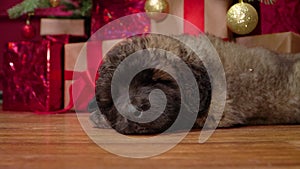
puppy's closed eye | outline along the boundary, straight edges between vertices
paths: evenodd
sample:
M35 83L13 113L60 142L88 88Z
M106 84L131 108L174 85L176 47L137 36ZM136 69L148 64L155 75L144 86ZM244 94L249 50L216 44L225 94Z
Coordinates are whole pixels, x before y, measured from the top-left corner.
M158 70L158 69L153 70L152 80L155 81L174 81L174 78L170 75L170 71L172 69L168 68L168 71L169 73L166 72L162 70Z

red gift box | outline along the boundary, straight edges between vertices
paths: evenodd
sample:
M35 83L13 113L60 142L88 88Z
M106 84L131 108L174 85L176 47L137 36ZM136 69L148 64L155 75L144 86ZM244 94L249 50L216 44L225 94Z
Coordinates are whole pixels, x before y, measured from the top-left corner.
M26 41L18 42L9 42L7 50L4 55L4 75L3 106L3 110L32 111L51 111L60 109L62 106L62 70L61 53L63 45L58 43L52 43L46 39L41 41L33 42Z
M144 8L145 0L112 0L108 1L104 0L93 0L93 8L91 16L91 34L93 38L100 40L115 39L127 37L133 35L137 33L140 34L140 32L148 33L150 30L150 19L144 14L140 14L133 16L129 18L125 21L115 20L121 17L142 12L145 12ZM101 28L105 25L114 20L119 23L106 26L100 35L94 34Z
M300 1L296 0L277 0L275 4L271 5L266 5L262 3L261 3L260 7L261 27L262 34L267 34L283 32L290 32L288 31L294 32L299 34L300 32L300 18L299 20L300 12Z

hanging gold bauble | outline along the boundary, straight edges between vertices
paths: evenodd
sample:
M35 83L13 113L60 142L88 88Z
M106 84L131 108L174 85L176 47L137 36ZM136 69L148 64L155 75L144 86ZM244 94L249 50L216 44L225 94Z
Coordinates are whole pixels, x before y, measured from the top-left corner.
M145 3L145 10L147 14L148 17L155 20L156 21L160 21L164 19L169 11L169 5L167 1L165 0L147 0Z
M242 35L247 34L253 31L257 25L258 21L258 15L256 10L254 7L247 3L240 1L240 2L234 5L228 10L227 15L227 25L232 32Z
M60 5L60 0L49 0L49 2L52 7L56 7Z

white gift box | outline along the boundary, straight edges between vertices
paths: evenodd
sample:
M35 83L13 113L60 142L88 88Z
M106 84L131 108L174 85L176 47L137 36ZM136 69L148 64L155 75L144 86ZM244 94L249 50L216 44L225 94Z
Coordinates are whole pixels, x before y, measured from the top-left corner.
M41 20L40 35L44 36L45 35L65 35L63 34L78 36L85 36L84 24L84 20L82 19L58 19L46 18L42 18Z

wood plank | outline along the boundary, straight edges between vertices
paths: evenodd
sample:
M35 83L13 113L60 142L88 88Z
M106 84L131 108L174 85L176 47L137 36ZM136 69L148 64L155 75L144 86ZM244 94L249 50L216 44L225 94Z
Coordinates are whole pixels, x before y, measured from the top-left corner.
M256 126L225 129L217 129L209 140L202 144L198 144L199 131L192 131L177 145L172 149L165 153L150 158L142 159L125 158L110 153L106 151L93 142L84 131L79 122L75 113L52 115L39 115L27 112L0 112L0 168L24 168L37 169L44 168L48 169L61 168L134 168L173 168L241 168L245 169L250 168L300 168L300 125L274 126ZM109 130L103 131L97 130L99 137L108 136ZM118 144L112 142L109 144L121 147L124 146L131 146L130 143ZM147 152L147 144L141 146L136 145L137 150L145 148ZM146 138L150 136L132 136L135 138Z

